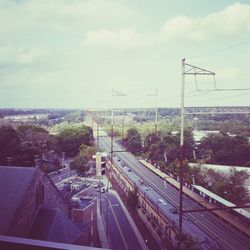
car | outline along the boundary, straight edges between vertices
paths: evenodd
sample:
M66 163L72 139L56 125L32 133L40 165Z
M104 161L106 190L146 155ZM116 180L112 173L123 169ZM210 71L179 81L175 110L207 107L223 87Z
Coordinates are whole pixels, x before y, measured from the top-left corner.
M98 186L98 183L94 183L91 185L95 188L99 187Z
M105 187L100 187L102 188L98 188L97 191L98 192L99 192L103 193L107 191Z
M170 208L170 212L174 214L178 214L178 210L174 208Z
M162 199L158 199L157 202L163 204L163 205L167 205L167 202L166 201Z

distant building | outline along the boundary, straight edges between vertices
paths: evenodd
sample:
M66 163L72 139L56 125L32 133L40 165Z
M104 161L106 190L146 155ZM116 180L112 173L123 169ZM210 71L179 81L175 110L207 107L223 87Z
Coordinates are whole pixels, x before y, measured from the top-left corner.
M214 130L216 131L208 130L193 130L193 137L196 144L200 144L201 140L209 135L214 134L218 134L221 132Z

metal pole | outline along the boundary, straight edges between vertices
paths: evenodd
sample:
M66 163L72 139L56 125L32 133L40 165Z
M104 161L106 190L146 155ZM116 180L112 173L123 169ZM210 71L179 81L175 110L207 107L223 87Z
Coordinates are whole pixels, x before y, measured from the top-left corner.
M113 163L113 134L114 130L113 132L114 128L114 117L113 102L113 90L112 88L111 103L111 151L110 149L111 155L111 167Z
M96 120L97 124L97 149L99 149L99 114L97 114L97 122Z
M179 221L180 239L182 236L182 228L183 210L183 164L184 154L183 150L184 140L184 102L185 84L185 59L186 58L182 59L182 76L181 95L181 122L180 141L180 175L179 173L180 179L179 200Z
M156 89L156 93L155 98L156 96L155 103L155 132L157 136L158 126L158 89Z
M114 122L114 118L113 101L113 90L112 88L111 99L111 146L110 155L111 157L110 168L112 168L113 162L113 134ZM109 176L110 172L108 168L107 170L107 176L108 180L107 185L107 212L106 216L107 222L107 237L109 237L109 230L108 215L109 217L108 212L108 207L109 191Z
M125 131L124 120L125 113L123 108L122 113L122 139L126 138L125 137L125 132L124 129Z

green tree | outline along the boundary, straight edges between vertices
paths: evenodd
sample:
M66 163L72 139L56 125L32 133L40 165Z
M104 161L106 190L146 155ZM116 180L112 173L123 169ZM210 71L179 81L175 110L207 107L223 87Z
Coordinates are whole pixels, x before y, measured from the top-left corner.
M133 128L132 128L127 131L127 135L125 139L122 140L122 144L132 153L136 154L140 152L141 152L142 148L142 141L141 136L137 129Z
M220 134L212 134L204 138L198 148L198 154L200 158L204 159L205 162L209 160L210 163L215 164L243 166L247 165L250 160L250 146L248 142L247 137L239 136L235 136L233 137L221 132Z
M33 148L37 148L40 152L44 152L52 150L57 151L58 151L58 141L56 137L52 135L50 135L48 131L38 126L30 125L22 125L17 128L17 129L22 139L24 149L25 149L29 146Z
M13 158L13 162L11 163L15 163L16 159L16 154L17 156L20 152L21 146L21 138L19 134L15 129L10 126L4 126L0 127L0 163L5 165L7 164L6 157L11 157Z
M233 171L230 173L225 173L211 169L206 169L199 172L195 177L197 184L202 186L210 190L214 193L236 204L244 204L249 201L249 197L247 188L245 187L245 183L249 176L247 172L243 171ZM192 168L191 172L194 170Z
M138 203L138 188L135 186L134 190L132 191L131 192L130 189L128 194L127 201L128 205L133 209L135 209L137 207Z
M88 163L91 161L92 157L96 152L96 148L91 146L82 145L80 148L80 152L79 153L73 160L70 164L70 168L73 169L77 170L78 174L84 174L87 172L88 168Z
M65 128L58 134L59 145L62 151L66 152L66 155L72 157L76 156L79 151L80 147L82 144L90 146L93 144L93 134L92 129L84 125L80 127L73 127Z

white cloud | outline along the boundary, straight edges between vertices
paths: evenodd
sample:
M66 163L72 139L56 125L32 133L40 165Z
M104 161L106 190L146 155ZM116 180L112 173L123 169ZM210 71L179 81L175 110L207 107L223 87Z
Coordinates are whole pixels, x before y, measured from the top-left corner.
M0 5L0 31L8 33L18 32L18 33L38 30L43 31L66 32L73 33L71 32L83 33L88 26L102 28L106 26L115 27L121 23L125 25L131 24L144 18L141 14L130 8L123 1L107 0L83 0L79 1L57 0L41 0L43 1L31 0L23 1L19 4L17 4L13 1L4 0Z
M120 48L118 49L141 48L146 48L156 43L155 42L154 36L153 38L151 34L141 34L130 28L122 28L121 30L115 31L104 29L96 31L91 31L87 32L86 37L85 41L84 39L84 44L91 45L103 45L111 47Z
M123 28L116 30L102 29L87 32L85 42L89 45L99 46L102 45L117 48L125 48L129 49L134 48L147 48L147 47L179 41L188 42L208 42L212 40L225 39L236 39L234 38L242 39L249 38L250 30L250 5L246 5L237 3L230 6L219 12L210 14L210 15L203 17L199 17L177 16L168 21L160 28L159 32L151 33L141 33L129 28Z
M138 97L138 90L150 92L157 86L163 95L179 95L180 57L186 53L199 55L203 51L208 51L249 40L250 24L250 5L236 4L230 6L219 12L210 14L206 16L190 16L180 15L168 20L160 26L159 22L151 12L145 12L137 6L134 1L114 0L28 0L18 1L0 0L0 64L1 68L0 81L0 87L11 88L9 92L0 96L0 105L4 105L2 97L11 95L14 101L17 95L21 104L29 94L35 101L51 94L51 107L54 99L62 105L93 103L97 100L109 98L111 87L121 89L125 88L124 92L136 93L135 104L143 96ZM234 58L230 50L230 61L224 58L212 62L205 59L195 63L213 70L214 68L223 81L233 82L241 75L241 82L249 82L246 67L247 52L237 61L239 54L235 53ZM245 65L240 74L237 73L237 69ZM154 27L154 33L147 25L150 19L150 28ZM243 80L242 74L247 75ZM74 96L70 99L67 95Z

